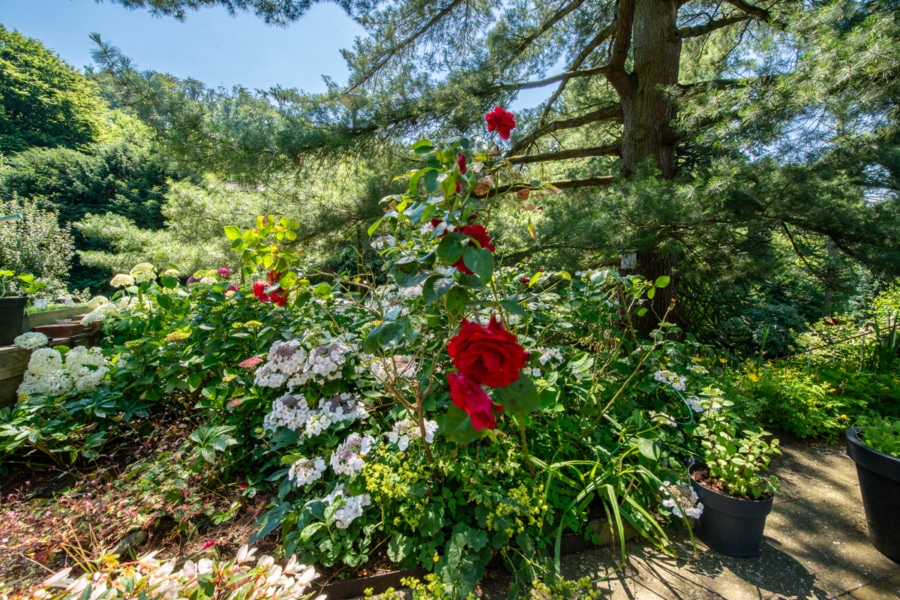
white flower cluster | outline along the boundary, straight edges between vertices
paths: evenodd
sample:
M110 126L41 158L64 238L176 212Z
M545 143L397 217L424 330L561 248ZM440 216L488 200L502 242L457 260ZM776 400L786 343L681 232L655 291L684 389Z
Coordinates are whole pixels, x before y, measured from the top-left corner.
M353 421L365 418L367 414L365 408L358 395L347 393L337 394L319 401L317 410L311 410L304 396L288 393L274 400L271 412L266 415L263 423L264 429L274 431L280 427L286 427L295 431L303 428L308 437L316 437L333 424Z
M276 341L270 349L267 362L256 371L255 384L259 386L277 388L286 384L289 389L302 386L313 380L326 381L338 378L345 363L353 350L351 346L341 341L334 341L329 344L315 348L307 353L297 340L286 342Z
M392 319L409 314L409 309L406 305L406 300L420 296L422 292L421 286L415 286L408 288L400 288L393 286L379 286L368 296L363 307L384 319Z
M686 387L686 377L682 376L668 369L656 371L654 374L654 379L659 382L666 384L678 391L685 391Z
M412 439L421 439L421 429L418 423L409 419L405 419L394 423L392 431L387 433L386 436L389 442L397 445L400 451L406 451ZM425 439L427 443L432 443L438 427L437 421L426 420L424 424L426 434Z
M521 370L523 374L538 378L542 376L542 372L540 368L532 368L526 367Z
M92 297L87 304L87 307L92 310L97 308L102 305L107 304L110 302L108 298L101 295Z
M74 391L83 392L92 391L98 387L109 370L100 348L75 347L66 354L66 365L64 366L61 354L53 348L41 348L32 353L27 370L18 391L18 395L35 395L58 396Z
M692 364L687 367L690 371L699 375L707 375L709 372L707 368L701 365L696 364Z
M703 514L704 507L695 491L690 486L683 484L673 484L665 480L659 490L665 497L662 503L663 507L671 509L673 515L678 518L682 518L685 516L697 519Z
M288 474L288 479L294 481L297 488L307 486L322 478L323 472L327 469L324 461L320 456L315 458L301 459L293 463L290 468Z
M122 288L132 286L135 284L135 278L129 274L116 274L110 282L110 286L117 288Z
M550 348L546 349L535 349L535 353L540 352L539 362L542 366L546 366L548 362L562 363L564 359L563 355L558 348Z
M698 397L694 395L686 397L686 402L688 406L693 412L698 413L703 412L703 407Z
M13 345L26 350L36 350L45 346L49 343L49 339L45 334L38 332L33 332L29 331L18 336L14 340Z
M92 311L83 316L80 322L82 325L86 326L96 322L102 322L108 315L117 314L118 310L117 306L109 301L104 297L96 297L88 304L89 308L93 304Z
M294 556L282 567L271 556L254 557L256 549L250 549L245 545L240 548L234 559L201 559L196 562L188 560L179 568L174 559L163 564L154 558L157 552L152 552L134 561L127 561L115 567L86 573L74 578L69 577L73 567L66 568L43 581L38 589L27 595L17 596L36 600L76 600L82 598L98 599L132 597L126 590L140 590L140 597L173 599L206 596L229 600L245 599L260 600L309 600L314 596L308 585L319 576L314 568L299 564ZM315 600L322 600L325 596L319 595ZM257 566L246 564L255 561Z
M413 356L397 355L392 357L376 359L370 366L370 370L374 378L379 382L383 384L389 381L396 381L406 379L411 379L415 376L418 366Z
M343 484L337 484L336 489L320 500L331 507L337 502L339 506L335 511L331 520L338 529L347 529L351 523L362 515L364 507L368 506L372 503L369 494L365 494L354 496L349 496L345 490Z
M109 370L102 352L99 347L88 348L84 347L74 347L66 353L66 369L74 381L75 389L80 392L92 391L98 387Z
M276 399L273 403L271 412L264 417L263 425L264 429L274 431L281 426L295 431L304 427L311 413L306 400L303 396L299 396L289 393Z
M130 274L136 283L141 283L155 279L156 276L155 271L155 267L150 263L140 263L136 265L131 269Z
M371 449L375 441L373 437L367 434L363 436L354 432L349 435L344 442L335 449L331 456L330 461L331 466L335 473L339 475L343 475L352 476L361 471L365 465L363 458Z
M385 249L397 246L396 245L396 240L393 236L389 235L385 235L374 239L370 244L373 249L379 252Z

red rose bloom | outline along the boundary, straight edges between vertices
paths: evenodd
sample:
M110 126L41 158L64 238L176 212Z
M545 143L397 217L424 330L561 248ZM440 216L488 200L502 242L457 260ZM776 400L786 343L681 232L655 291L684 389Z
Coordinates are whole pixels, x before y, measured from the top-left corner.
M497 424L494 410L501 413L504 407L493 402L478 383L467 377L458 373L447 373L447 379L450 389L450 395L455 406L465 411L470 417L474 430L479 431L485 428L492 429L496 428Z
M475 225L467 225L459 228L458 231L476 240L482 248L486 248L492 252L495 252L495 247L491 243L491 239L482 225L477 224ZM461 272L467 274L474 274L464 263L462 256L457 262L452 265Z
M467 170L467 160L465 154L458 154L456 163L458 167L460 175L466 174Z
M279 281L282 274L271 271L268 273L269 284L262 281L258 281L253 284L253 293L260 301L266 303L271 302L279 306L285 306L287 300L288 294L287 290L279 289L267 294L265 291L269 286Z
M478 383L492 387L504 387L518 380L520 371L528 361L529 355L517 342L515 336L507 331L497 318L493 317L486 328L477 323L463 319L461 330L448 344L448 352L460 373Z
M513 114L498 106L490 112L485 115L488 131L492 132L496 130L501 138L505 140L509 139L511 130L516 127L515 119Z

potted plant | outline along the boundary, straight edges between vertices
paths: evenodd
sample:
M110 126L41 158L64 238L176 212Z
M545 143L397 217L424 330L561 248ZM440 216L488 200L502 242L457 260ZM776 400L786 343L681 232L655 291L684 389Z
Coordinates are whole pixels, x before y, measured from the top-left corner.
M698 522L698 535L710 548L725 555L737 557L752 557L760 553L766 518L772 507L774 495L777 490L777 478L773 476L766 478L761 474L768 469L772 455L780 453L777 439L767 442L764 438L768 433L758 429L743 429L740 419L727 409L733 404L712 393L712 397L698 400L702 410L693 433L700 440L702 461L692 465L689 470L691 484L704 508Z
M900 466L900 421L887 418L861 418L858 426L846 430L847 452L856 464L865 515L867 520L869 537L876 549L895 561L900 561Z

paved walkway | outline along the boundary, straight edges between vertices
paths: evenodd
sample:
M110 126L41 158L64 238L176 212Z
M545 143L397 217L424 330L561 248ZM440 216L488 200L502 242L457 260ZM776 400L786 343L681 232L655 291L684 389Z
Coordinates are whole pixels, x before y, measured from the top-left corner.
M782 445L783 455L773 462L773 471L781 480L781 489L767 522L762 554L755 558L729 558L712 551L698 541L699 559L692 559L689 545L679 548L680 559L669 558L642 544L632 543L629 547L630 562L626 568L618 571L613 568L619 555L608 548L599 548L563 559L566 575L571 578L583 577L606 578L598 585L614 600L673 600L685 598L739 600L779 598L794 599L817 598L841 598L845 600L900 599L900 566L874 549L866 538L866 526L854 463L840 446L809 446L789 442Z

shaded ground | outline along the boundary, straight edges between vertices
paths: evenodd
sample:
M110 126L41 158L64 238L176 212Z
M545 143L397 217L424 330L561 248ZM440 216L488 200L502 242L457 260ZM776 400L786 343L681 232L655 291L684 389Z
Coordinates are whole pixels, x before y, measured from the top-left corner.
M597 587L613 600L706 599L740 600L778 598L803 599L835 598L867 600L900 599L900 566L874 549L866 538L866 525L854 464L841 446L808 446L788 441L783 447L784 454L774 464L773 470L781 479L782 489L768 518L762 554L754 558L730 558L714 552L698 541L699 557L693 558L689 543L680 545L678 560L668 557L645 545L634 542L629 547L630 562L625 568L617 569L618 553L609 548L600 548L563 558L563 571L570 580L588 576L598 580ZM503 580L487 580L483 597L491 600L506 597Z

